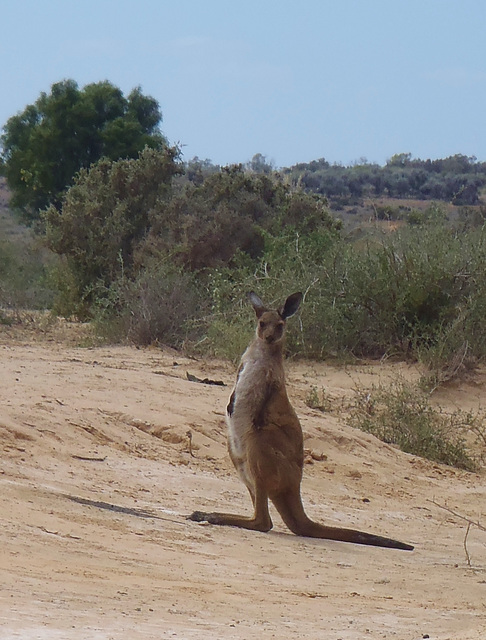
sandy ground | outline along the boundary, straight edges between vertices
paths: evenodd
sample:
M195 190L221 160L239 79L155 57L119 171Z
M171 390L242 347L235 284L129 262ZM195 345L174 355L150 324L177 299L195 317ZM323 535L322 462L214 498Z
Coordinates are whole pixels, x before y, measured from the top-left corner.
M346 425L342 410L357 384L370 385L391 375L417 373L398 365L372 365L342 369L323 364L288 363L289 393L302 421L310 462L305 467L303 493L306 509L313 519L387 535L416 545L416 551L406 552L296 537L288 532L274 511L275 530L266 534L194 523L185 519L194 509L250 512L250 499L233 470L227 454L223 413L235 370L227 363L189 359L171 351L123 347L83 347L78 329L64 325L56 333L0 327L0 487L0 638L45 639L271 639L478 639L486 638L486 533L473 526L466 543L472 562L468 567L464 546L466 523L433 504L432 500L482 523L486 522L486 489L484 476L452 470L402 453ZM442 391L438 399L447 406L486 407L486 374L479 373L475 381ZM304 405L311 386L324 389L335 401L335 411L323 413ZM226 387L188 381L186 374L223 381Z

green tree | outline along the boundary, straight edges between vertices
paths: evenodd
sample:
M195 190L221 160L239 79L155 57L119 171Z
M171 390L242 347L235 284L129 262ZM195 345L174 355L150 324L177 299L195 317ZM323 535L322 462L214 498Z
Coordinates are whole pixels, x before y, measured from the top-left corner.
M35 103L26 107L24 111L10 118L4 126L1 141L0 169L5 176L12 193L11 205L21 211L26 221L32 222L38 219L40 210L50 205L60 206L62 195L73 182L74 177L80 169L87 168L102 157L114 160L125 158L135 158L144 147L163 149L167 143L159 128L162 117L157 100L143 95L140 88L136 88L126 98L119 88L107 81L90 84L80 89L74 80L65 80L52 85L50 94L42 93Z
M274 171L274 167L272 162L268 162L266 157L260 153L256 153L252 158L248 164L247 162L247 168L255 173L266 174L270 174Z

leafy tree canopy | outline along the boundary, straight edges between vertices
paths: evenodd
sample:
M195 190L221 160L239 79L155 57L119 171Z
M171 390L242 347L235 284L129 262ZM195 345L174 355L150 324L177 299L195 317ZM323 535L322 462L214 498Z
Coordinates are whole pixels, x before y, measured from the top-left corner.
M69 79L52 85L50 95L43 92L33 105L29 105L20 113L10 118L3 128L0 168L6 177L12 193L12 206L20 210L26 220L32 222L38 218L38 211L50 205L59 206L63 192L72 184L75 174L103 157L113 160L124 158L135 158L144 147L163 149L166 145L166 141L159 128L162 117L157 101L153 98L142 94L140 87L135 88L126 98L119 88L107 81L90 84L80 89L75 81Z

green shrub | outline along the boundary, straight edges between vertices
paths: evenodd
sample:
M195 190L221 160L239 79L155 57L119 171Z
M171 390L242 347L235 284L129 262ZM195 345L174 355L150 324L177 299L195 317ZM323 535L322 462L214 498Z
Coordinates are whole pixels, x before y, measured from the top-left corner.
M306 395L305 403L309 408L321 411L322 412L328 412L332 411L335 404L333 400L329 395L324 388L321 387L320 394L316 386L311 386L307 396Z
M85 320L91 317L91 301L86 299L82 290L67 260L62 258L52 266L48 273L48 278L55 293L54 299L52 305L52 310L56 315L67 318L74 317L80 320Z
M309 280L318 277L318 283L310 289L302 313L305 334L311 331L314 335L312 340L307 337L314 353L321 351L322 355L347 352L359 357L381 357L385 355L419 359L434 367L449 366L464 343L468 343L468 353L478 358L486 356L486 337L481 328L486 308L486 274L483 266L486 262L485 232L459 234L441 224L430 224L419 229L410 228L379 240L369 242L363 247L339 241L326 254L319 269L308 269ZM312 311L310 319L306 310Z
M51 307L54 296L54 291L48 279L47 274L49 264L53 262L53 257L43 248L39 242L29 236L25 238L0 241L0 306L9 309L43 309Z
M137 272L138 267L135 263L136 247L148 231L154 207L158 206L169 197L172 177L181 170L177 162L177 149L169 148L159 151L146 148L137 159L114 162L104 159L92 166L90 170L81 170L71 188L64 197L61 212L53 206L43 212L42 217L46 227L46 238L49 247L63 258L63 267L67 275L59 279L64 297L58 308L66 308L69 302L72 306L67 315L78 314L82 311L89 317L90 306L103 291L108 291L111 285L121 277L130 276Z
M209 326L205 338L200 344L198 349L212 355L230 360L235 363L237 363L246 349L253 337L253 332L249 322L244 322L238 319L233 322L226 319L214 319ZM248 311L244 314L248 317Z
M255 316L247 300L247 292L254 290L269 307L278 308L290 293L303 290L307 297L302 311L309 320L309 327L313 326L313 305L307 303L312 287L318 287L320 275L325 275L320 264L326 253L333 246L333 234L325 230L316 231L302 236L293 228L287 228L283 234L276 237L266 232L262 234L265 241L265 250L263 256L257 261L250 261L247 256L240 254L236 256L231 267L211 270L207 275L208 289L213 305L212 310L217 329L211 331L211 346L216 352L227 349L226 332L222 329L225 324L229 327L229 333L245 336L246 345L253 334ZM314 337L311 332L306 332L300 314L288 323L287 336L287 354L298 354L313 355L321 344L314 344Z
M481 330L486 312L486 229L456 230L437 205L431 205L418 222L390 234L373 234L354 242L342 237L322 198L292 190L275 174L254 174L237 165L213 172L194 182L172 180L180 170L175 149L160 152L145 150L137 160L115 162L101 161L88 172L83 171L65 197L61 214L52 207L44 215L49 246L63 257L55 278L60 295L55 308L61 313L87 318L96 313L102 327L108 318L112 329L137 342L164 341L177 345L188 344L235 359L251 337L255 317L245 299L248 291L255 290L268 305L277 306L292 292L302 290L305 299L298 316L288 324L287 353L310 357L371 358L395 356L420 360L430 368L437 381L448 378L486 355L486 332Z
M191 275L163 264L161 264L140 273L134 280L122 279L111 287L108 293L101 295L98 302L96 317L97 330L107 338L114 340L125 339L135 344L144 345L159 343L178 349L193 344L206 333L205 319L207 314L208 305L206 297Z
M382 386L368 391L356 390L357 400L350 416L350 425L373 434L386 443L397 445L402 451L426 458L430 460L470 471L476 470L478 466L478 457L470 453L466 443L467 433L473 431L475 435L484 434L484 428L473 415L459 410L449 415L430 404L428 395L415 385L397 379L388 389Z
M287 351L311 357L393 357L419 359L439 375L442 370L451 371L465 348L468 356L461 364L470 364L486 355L486 333L481 329L486 312L485 235L481 232L457 234L453 229L434 223L419 229L413 228L388 236L368 240L365 245L349 243L324 230L301 234L294 228L286 228L277 236L264 232L264 253L257 261L242 255L234 259L230 267L210 270L205 276L218 330L213 333L223 335L222 324L244 328L247 324L248 313L241 309L246 293L254 289L269 305L278 305L291 291L304 291L304 302L297 319L289 324Z

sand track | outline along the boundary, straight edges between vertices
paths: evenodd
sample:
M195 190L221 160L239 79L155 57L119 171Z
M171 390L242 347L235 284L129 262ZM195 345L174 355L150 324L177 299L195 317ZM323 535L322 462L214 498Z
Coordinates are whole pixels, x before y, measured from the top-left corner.
M395 365L375 365L344 370L322 364L289 363L289 392L303 423L307 447L315 456L305 468L303 491L305 506L314 519L398 538L417 546L411 553L299 538L289 533L273 511L275 528L267 534L195 524L184 517L197 508L249 512L249 499L233 471L226 451L223 413L229 388L189 382L186 373L232 383L234 367L225 363L187 359L169 351L123 347L79 348L76 337L51 337L31 331L18 332L5 328L0 332L0 520L0 638L52 639L232 638L417 639L422 637L472 640L486 637L486 534L474 528L467 539L473 567L468 568L464 551L465 524L431 503L434 499L465 515L486 523L486 490L484 476L455 471L405 454L345 425L337 412L323 414L308 408L303 402L311 386L324 387L337 403L350 396L357 379L367 384L397 373L414 376L414 371ZM451 406L486 406L486 385L480 374L475 383L441 391L440 401ZM190 455L188 430L193 435Z

